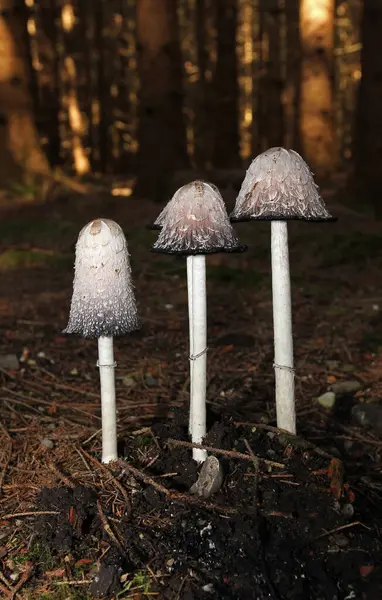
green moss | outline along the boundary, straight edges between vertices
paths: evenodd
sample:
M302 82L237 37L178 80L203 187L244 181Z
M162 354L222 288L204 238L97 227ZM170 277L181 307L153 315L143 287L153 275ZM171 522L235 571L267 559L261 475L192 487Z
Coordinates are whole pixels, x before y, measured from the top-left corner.
M73 258L72 255L65 255L60 253L48 252L37 250L30 250L10 249L0 254L0 272L8 271L18 269L41 268L47 268L51 267L60 268L65 268L73 262Z
M42 592L38 590L34 591L26 591L25 593L24 600L92 600L93 597L85 590L81 588L85 587L87 586L81 586L76 587L67 585L56 585L53 591L46 592Z
M116 600L121 600L126 599L131 597L133 593L137 594L138 592L143 596L149 596L151 592L151 583L149 574L145 571L139 571L135 573L133 578L127 582L125 584L123 588L116 596Z
M19 564L23 564L29 561L35 565L39 567L39 570L51 570L57 566L57 557L52 553L48 547L39 543L36 541L31 544L28 552L20 554L15 557L15 561Z

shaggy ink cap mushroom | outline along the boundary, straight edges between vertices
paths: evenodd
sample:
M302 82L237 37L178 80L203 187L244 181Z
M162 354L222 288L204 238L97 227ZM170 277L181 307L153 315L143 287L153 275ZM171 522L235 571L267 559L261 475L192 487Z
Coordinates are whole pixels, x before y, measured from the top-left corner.
M252 162L247 171L238 196L235 207L230 216L231 221L264 220L294 220L317 221L332 221L336 219L329 214L321 197L310 170L307 164L297 152L280 147L275 147L269 149L256 157Z
M156 242L151 252L186 255L203 255L221 252L243 252L247 247L240 245L238 238L230 222L222 196L216 186L202 181L195 181L182 187L177 191L158 217L154 224L155 228L160 229L160 233Z
M121 227L114 221L107 219L96 219L85 226L80 232L76 246L75 273L71 306L68 326L63 332L69 334L78 334L86 338L113 337L123 335L139 328L139 323L133 286L127 243Z

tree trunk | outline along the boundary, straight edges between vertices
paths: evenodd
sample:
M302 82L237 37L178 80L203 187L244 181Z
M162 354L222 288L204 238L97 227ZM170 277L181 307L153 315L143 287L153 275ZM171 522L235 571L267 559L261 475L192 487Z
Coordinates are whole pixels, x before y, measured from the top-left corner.
M18 7L17 0L9 0L1 2L0 25L0 180L0 184L4 186L16 181L29 183L39 175L47 175L50 171L49 164L40 146L38 133L35 126L33 104L30 92L29 71L27 61L28 53L26 47L26 10Z
M302 150L304 157L317 174L324 176L329 174L335 166L337 160L335 142L333 112L333 79L332 58L334 34L334 0L302 0L300 11L300 30L302 50L302 63L300 113L300 130Z
M215 108L215 133L214 166L220 168L239 166L241 161L239 150L239 137L238 124L239 118L238 104L239 100L238 77L236 50L236 38L238 14L237 0L216 0L217 12L217 62L214 82Z
M382 219L382 203L380 199L381 191L380 173L382 162L382 65L380 58L382 54L382 0L365 0L362 27L362 50L361 54L362 76L359 89L354 148L355 166L355 181L358 199L373 203L377 218Z
M158 201L165 201L167 192L167 183L173 171L187 166L186 138L182 109L183 103L182 80L182 62L180 49L176 0L138 0L136 4L138 69L140 79L138 140L139 144L138 169L138 180L135 190L136 194Z
M299 134L299 115L301 88L301 50L299 30L300 0L285 0L286 26L286 73L285 106L286 126L285 137L286 135L285 143L287 147L292 148L301 153Z
M282 101L283 85L281 55L282 51L281 44L281 9L279 0L261 0L260 4L261 24L263 43L267 49L266 64L264 65L266 70L262 79L262 84L259 91L261 95L261 100L260 105L263 113L261 120L263 125L260 124L261 138L266 141L264 149L270 147L283 145L284 135L284 110Z

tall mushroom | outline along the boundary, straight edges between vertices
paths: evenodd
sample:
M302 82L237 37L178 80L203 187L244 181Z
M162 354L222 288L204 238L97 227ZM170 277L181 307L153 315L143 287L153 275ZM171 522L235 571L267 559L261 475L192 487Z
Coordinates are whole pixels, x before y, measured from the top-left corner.
M81 335L85 338L98 338L99 359L97 365L100 371L102 423L102 462L107 463L117 460L116 404L113 341L113 337L123 335L139 328L139 324L133 287L127 243L121 227L114 221L106 219L96 219L85 226L80 232L76 246L75 273L69 321L64 333Z
M160 234L151 251L161 253L182 255L187 256L187 275L190 333L190 433L193 442L200 444L206 434L206 374L207 328L206 271L205 255L220 252L241 252L247 248L240 245L237 237L230 223L222 196L214 185L201 181L195 181L180 188L175 194L154 223L154 228L160 229ZM193 448L193 458L198 462L203 462L206 457L206 451Z
M237 198L235 207L231 215L231 221L271 220L272 290L273 294L274 346L274 362L276 389L277 426L292 433L296 433L292 323L287 220L322 221L334 220L328 212L318 190L308 166L297 152L276 146L266 151L255 158L248 169Z

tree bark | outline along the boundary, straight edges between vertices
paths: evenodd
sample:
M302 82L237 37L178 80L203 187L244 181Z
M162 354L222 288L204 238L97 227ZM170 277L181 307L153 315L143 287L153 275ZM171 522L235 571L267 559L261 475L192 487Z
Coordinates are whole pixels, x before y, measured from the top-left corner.
M138 69L140 79L138 141L139 145L138 166L138 178L135 190L136 194L157 201L166 199L168 181L173 171L187 166L187 160L185 125L182 111L183 103L182 78L182 63L179 38L176 0L138 0L136 4Z
M0 16L0 171L0 184L4 186L16 181L28 183L34 180L36 176L48 175L50 169L47 159L41 149L38 133L35 126L33 104L30 92L29 71L27 61L28 53L26 47L26 10L19 7L20 3L15 0L2 0Z
M266 70L262 79L262 84L260 89L261 99L260 105L262 110L262 116L260 125L261 137L266 143L264 149L270 147L283 145L284 135L284 110L282 100L282 96L284 84L282 75L281 52L281 9L279 0L261 0L260 4L261 24L262 36L268 50L264 66Z
M337 161L333 113L333 75L332 58L334 35L334 0L302 0L300 10L300 29L302 52L301 88L300 107L300 130L302 149L305 158L316 173L323 176L330 174L335 166Z
M380 57L382 56L382 0L365 0L362 24L362 50L361 54L362 76L359 89L356 119L354 148L355 168L355 184L358 200L363 200L373 204L377 218L382 219L382 203L380 199L381 191L380 171L382 163L382 66Z
M238 101L239 97L237 59L236 54L236 38L238 14L237 0L216 0L217 14L217 61L214 81L215 109L215 132L214 166L220 168L239 166L241 162L239 150L238 111Z
M285 135L285 145L301 153L299 134L299 114L301 90L301 50L299 30L300 0L285 0L286 24L286 78L285 101L286 128Z

